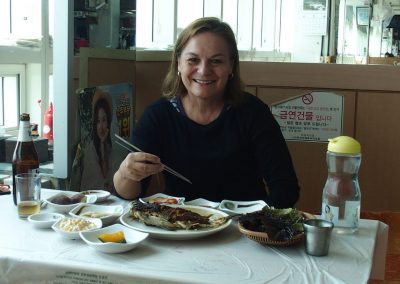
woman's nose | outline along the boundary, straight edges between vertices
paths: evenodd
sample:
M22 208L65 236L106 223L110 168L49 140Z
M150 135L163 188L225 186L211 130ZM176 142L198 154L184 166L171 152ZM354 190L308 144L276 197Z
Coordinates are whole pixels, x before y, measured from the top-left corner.
M211 72L210 64L206 61L201 61L198 66L198 73L202 74L204 74L202 75L207 74Z

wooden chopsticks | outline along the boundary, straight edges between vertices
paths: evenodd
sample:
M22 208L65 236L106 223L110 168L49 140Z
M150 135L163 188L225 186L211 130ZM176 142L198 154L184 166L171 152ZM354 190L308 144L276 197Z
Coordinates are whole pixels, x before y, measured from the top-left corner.
M134 145L130 143L118 135L116 133L115 136L118 140L114 140L118 145L128 150L129 151L143 152L143 151ZM191 184L193 183L187 178L171 168L164 164L161 164L164 166L164 170L170 173L187 182Z

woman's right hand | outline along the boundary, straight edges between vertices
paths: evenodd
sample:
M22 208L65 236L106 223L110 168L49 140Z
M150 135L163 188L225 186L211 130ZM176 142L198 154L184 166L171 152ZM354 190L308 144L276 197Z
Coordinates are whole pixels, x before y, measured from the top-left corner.
M122 163L119 169L121 171L121 175L126 179L129 179L138 182L147 177L161 172L165 168L161 162L159 157L155 155L149 153L141 152L132 152L134 153L129 153Z

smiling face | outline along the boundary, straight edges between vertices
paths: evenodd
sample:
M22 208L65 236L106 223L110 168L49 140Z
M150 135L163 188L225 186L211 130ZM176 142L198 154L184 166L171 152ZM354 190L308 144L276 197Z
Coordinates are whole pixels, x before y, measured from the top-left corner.
M103 141L106 137L108 133L108 126L107 115L104 109L103 108L99 108L97 119L97 125L96 123L97 133L100 139L101 140Z
M222 97L228 80L233 68L233 63L230 57L229 50L226 41L222 38L210 32L205 32L196 35L190 39L181 54L178 60L178 70L181 74L182 81L187 90L188 95L204 99L211 98Z

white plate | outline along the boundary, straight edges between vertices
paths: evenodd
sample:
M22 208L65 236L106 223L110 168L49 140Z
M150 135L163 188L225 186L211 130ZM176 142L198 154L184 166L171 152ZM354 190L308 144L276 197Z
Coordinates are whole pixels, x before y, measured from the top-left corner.
M201 198L200 198L189 201L183 203L186 205L197 206L199 206L211 208L218 208L218 207L220 203L218 202L209 201L209 200Z
M64 195L71 197L80 192L64 191L62 191L44 200L47 204L48 207L59 213L67 213L81 203L67 204L65 205L57 204L53 202L54 198ZM96 195L85 195L86 197L86 202L84 203L95 203L97 199Z
M139 222L140 221L135 220L130 216L130 212L128 211L120 217L120 222L124 225L128 227L142 232L149 233L151 238L174 240L186 240L198 238L210 235L221 231L227 227L231 224L232 220L228 220L227 222L220 226L216 228L205 228L194 230L178 230L172 231L160 228L153 226L148 226ZM226 217L229 215L216 209L194 206L186 206L182 205L181 207L195 212L202 215L208 215L212 214L216 218L222 217Z
M220 204L218 208L220 210L230 215L243 214L249 213L260 210L266 206L268 206L266 202L262 200L250 201L241 201L223 200Z
M74 217L89 218L98 218L102 220L103 225L108 225L112 223L121 216L124 210L122 205L108 205L86 204L82 203L70 210L69 215Z
M86 231L90 231L101 228L102 226L102 221L99 219L94 218L92 219L80 218L66 217L59 220L54 224L53 224L51 228L63 237L69 239L80 239L79 232ZM95 225L94 228L88 229L71 231L67 231L61 228L60 227L61 222L68 219L69 220L81 220L86 222L89 221L93 223Z
M178 197L167 195L162 193L159 193L143 198L138 199L142 202L147 203L169 204L179 204L177 205L183 204L183 203L185 199L184 197ZM162 199L170 199L165 201L167 202L160 202L156 201L157 199L161 200Z
M97 250L107 253L120 253L125 252L131 250L137 246L141 242L147 238L149 234L147 233L137 231L129 228L120 224L114 224L114 225L107 227L91 231L81 232L79 234L82 239L90 246ZM98 239L99 235L105 233L114 233L118 231L123 231L125 237L126 243L114 243L110 242L104 243Z
M81 193L87 195L96 195L97 197L96 203L97 202L102 202L109 198L109 197L111 194L110 192L103 190L86 190L81 192Z
M38 213L28 216L28 221L33 224L34 227L39 228L51 228L52 225L60 219L65 217L64 216L63 214L55 213Z

